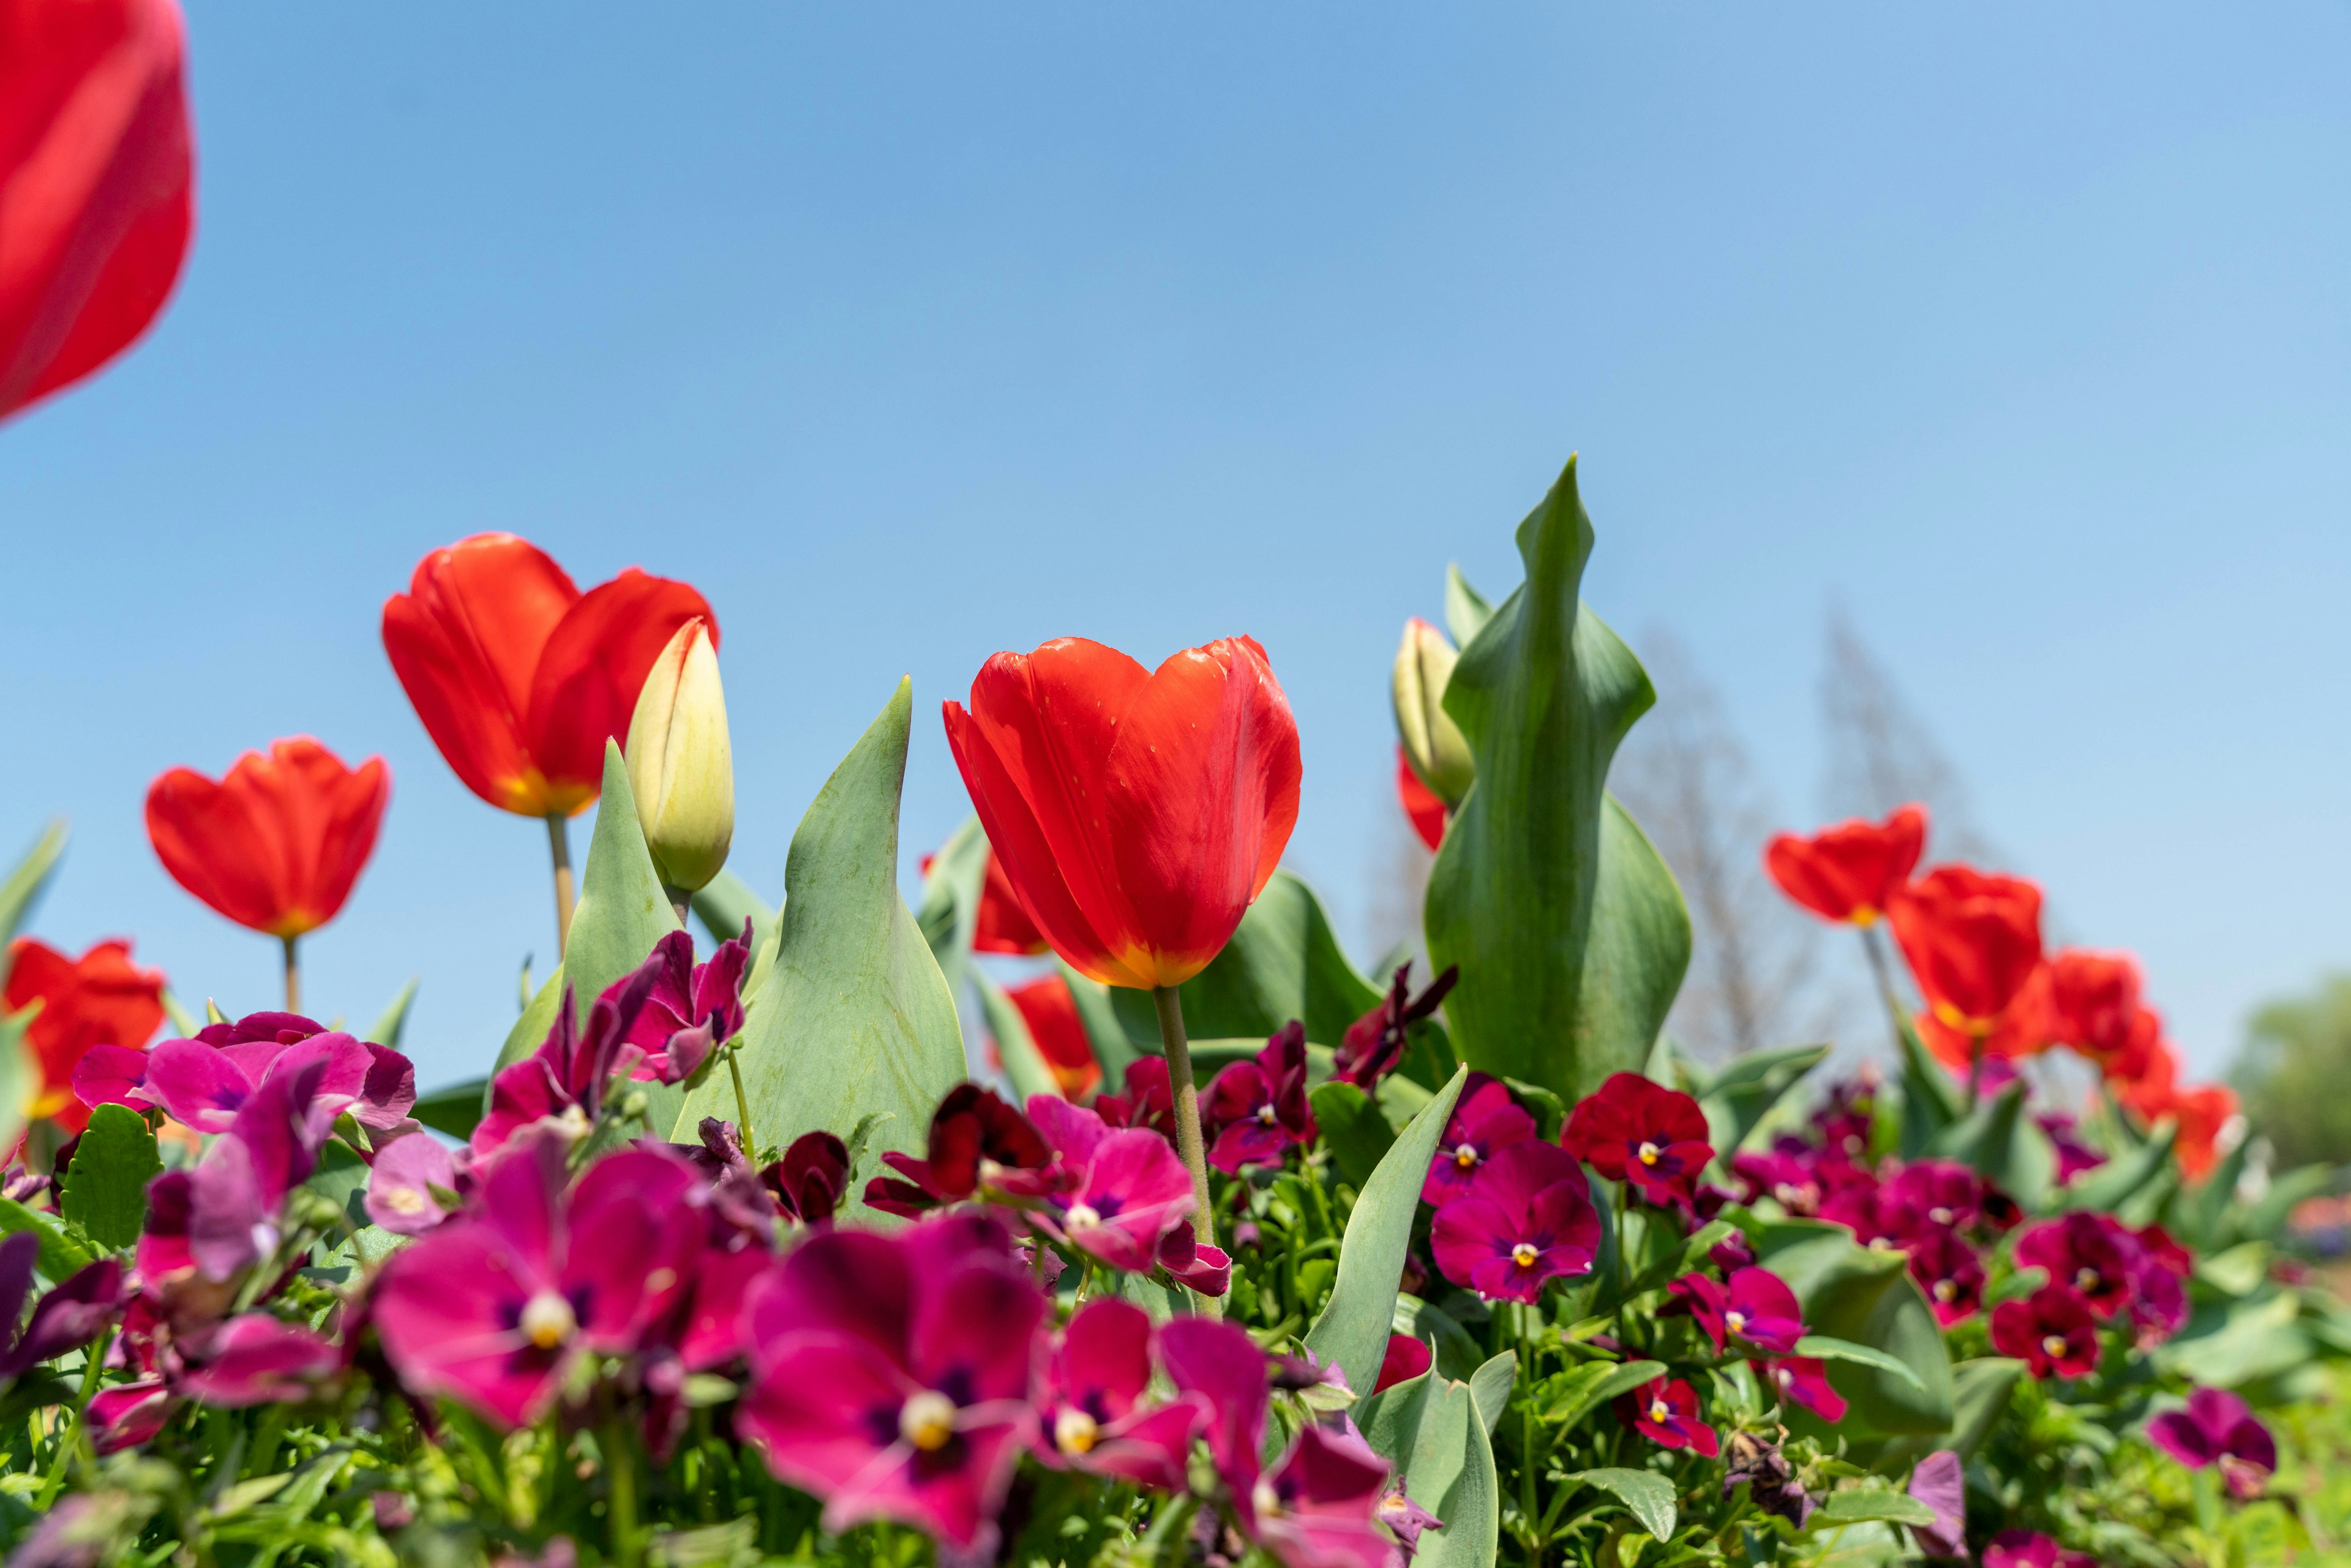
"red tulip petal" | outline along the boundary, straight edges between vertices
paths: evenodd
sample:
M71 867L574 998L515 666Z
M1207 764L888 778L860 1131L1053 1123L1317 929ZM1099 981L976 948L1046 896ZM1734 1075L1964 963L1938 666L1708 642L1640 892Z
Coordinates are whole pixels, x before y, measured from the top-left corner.
M638 696L654 663L679 627L698 615L708 622L714 648L718 643L717 622L703 596L691 586L630 569L590 591L568 610L548 638L530 686L526 729L529 752L545 779L549 810L569 813L586 807L601 790L606 740L625 740Z
M352 770L313 738L299 737L274 743L269 755L248 751L217 784L188 768L172 768L152 785L145 811L151 841L174 880L217 912L251 928L283 936L301 935L335 916L371 852L389 793L389 771L379 757Z

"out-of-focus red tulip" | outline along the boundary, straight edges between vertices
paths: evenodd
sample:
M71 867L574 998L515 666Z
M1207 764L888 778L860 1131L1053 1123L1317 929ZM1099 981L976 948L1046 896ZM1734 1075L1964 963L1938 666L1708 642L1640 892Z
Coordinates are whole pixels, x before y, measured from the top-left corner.
M391 789L390 770L381 757L371 758L354 770L309 736L273 742L268 753L246 752L218 782L187 768L174 768L154 780L147 796L146 820L150 841L172 879L218 913L245 926L283 938L295 937L327 923L339 913L373 849Z
M1030 956L1040 955L1049 950L1049 944L1022 906L1000 860L991 854L988 860L975 924L973 946L976 952Z
M1765 851L1766 868L1772 879L1792 900L1824 919L1868 926L1886 912L1889 898L1907 880L1921 857L1928 824L1925 808L1913 803L1897 809L1882 824L1850 819L1806 837L1784 832L1771 840Z
M2179 1083L2180 1065L2174 1049L2160 1040L2148 1052L2140 1074L2135 1081L2116 1084L2117 1099L2150 1125L2166 1115L2176 1118L2179 1128L2174 1152L2184 1174L2191 1180L2202 1180L2219 1161L2218 1138L2240 1107L2234 1092L2222 1085L2183 1086Z
M2137 960L2129 954L2066 948L2052 956L2048 967L2049 1028L2053 1040L2100 1063L2128 1051L2141 1017L2141 973Z
M1923 1041L1940 1062L1964 1077L1979 1053L1986 1061L2012 1061L2038 1053L2059 1041L2051 1002L2052 968L2045 963L2034 969L2016 996L1986 1031L1979 1033L1965 1024L1955 1026L1931 1009L1918 1013L1914 1020Z
M70 1087L75 1065L92 1047L105 1044L142 1050L164 1020L162 993L166 980L161 970L141 968L131 963L128 940L99 941L76 960L34 938L22 936L11 944L4 1005L12 1013L37 1000L43 1005L30 1026L29 1041L42 1071L42 1088L31 1112L35 1117L48 1116L76 1134L86 1125L89 1112Z
M688 584L651 576L632 567L583 595L557 563L536 547L510 534L482 534L432 552L416 566L408 593L393 595L383 607L382 633L387 653L419 717L460 779L481 799L503 810L531 817L575 815L599 796L606 740L624 738L647 674L679 627L696 615L708 621L713 647L719 642L716 619L703 596Z
M1097 1088L1102 1076L1068 983L1056 974L1008 988L1006 994L1019 1009L1063 1098L1076 1102Z
M183 78L184 26L173 0L0 0L0 419L93 372L136 340L159 312L181 272L193 223L192 139Z
M1152 673L1119 651L1079 638L1055 639L1029 654L995 653L973 681L969 709L951 701L943 707L947 737L997 858L1039 930L1071 966L1102 983L1140 988L1176 986L1198 973L1221 948L1277 867L1297 815L1301 768L1295 719L1260 647L1243 636L1178 653Z
M1423 783L1412 767L1404 747L1398 746L1397 788L1400 802L1417 836L1432 853L1440 847L1447 819L1447 810L1444 801Z
M2041 893L2036 884L2023 879L1983 873L1962 865L1947 865L1892 893L1886 907L1895 936L1932 1015L1946 1027L1980 1040L1991 1036L2043 962L2040 925Z

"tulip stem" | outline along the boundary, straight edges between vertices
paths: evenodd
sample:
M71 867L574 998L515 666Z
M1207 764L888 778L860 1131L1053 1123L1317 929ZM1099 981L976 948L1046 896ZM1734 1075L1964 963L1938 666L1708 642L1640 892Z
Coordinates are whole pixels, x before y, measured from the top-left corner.
M563 957L567 950L574 904L574 882L568 839L568 820L561 813L549 813L547 819L552 864L559 937L559 960Z
M289 935L282 937L284 978L286 1009L288 1013L298 1014L300 1009L299 967L298 955L298 936Z
M1177 1151L1190 1176L1195 1195L1194 1230L1199 1244L1213 1246L1217 1237L1206 1164L1197 1094L1177 988L1155 986L1152 992L1168 1067L1176 1132ZM1214 1297L1196 1296L1209 1318L1221 1318L1221 1303Z
M1901 1006L1893 986L1885 956L1875 924L1860 925L1859 932L1875 979L1888 1013L1897 1061L1902 1051L1901 1025Z
M692 893L687 889L664 883L664 891L671 904L681 929L686 928L691 904Z
M747 1096L739 1068L740 1040L728 1048L726 1053L738 1113L738 1134L746 1157L755 1168L758 1166L758 1147L753 1138Z
M637 1531L634 1459L626 1422L606 1398L607 1416L601 1435L608 1485L608 1522L612 1562L622 1568L633 1568L639 1560L636 1539Z

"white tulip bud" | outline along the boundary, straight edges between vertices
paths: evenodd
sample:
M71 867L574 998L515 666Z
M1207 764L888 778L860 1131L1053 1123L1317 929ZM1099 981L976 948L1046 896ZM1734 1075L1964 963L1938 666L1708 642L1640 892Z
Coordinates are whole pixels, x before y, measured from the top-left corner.
M720 872L727 858L734 823L734 794L730 739L717 661L707 623L698 615L678 629L652 668L639 695L624 748L638 814L656 870L666 885L689 893L703 888Z
M1475 779L1475 762L1466 739L1442 705L1458 654L1442 632L1417 616L1408 621L1395 661L1393 685L1395 712L1401 743L1409 764L1423 783L1450 807L1458 807Z

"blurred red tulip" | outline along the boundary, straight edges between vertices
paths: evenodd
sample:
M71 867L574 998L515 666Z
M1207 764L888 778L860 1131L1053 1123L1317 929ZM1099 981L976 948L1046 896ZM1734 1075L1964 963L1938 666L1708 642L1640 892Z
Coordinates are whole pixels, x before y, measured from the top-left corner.
M2138 963L2131 955L2067 947L2052 956L2048 967L2049 1030L2053 1040L2074 1049L2094 1061L2105 1063L2128 1054L2147 1027L2140 1020L2148 1016L2140 1000L2142 979Z
M161 969L141 969L131 963L128 940L100 941L75 960L35 938L22 936L11 944L4 1005L11 1014L37 1000L43 1005L30 1026L29 1041L42 1071L42 1086L32 1115L51 1117L76 1134L86 1125L89 1112L70 1087L74 1067L92 1047L105 1044L142 1050L164 1020L162 993L166 980Z
M1398 745L1397 789L1401 804L1417 836L1433 854L1440 847L1448 813L1445 802L1424 784L1412 768L1404 747Z
M2185 1175L2193 1181L2205 1177L2219 1161L2218 1138L2240 1108L2234 1092L2222 1085L2183 1087L2179 1083L2180 1067L2176 1052L2168 1043L2159 1041L2148 1052L2141 1073L2135 1081L2116 1084L2117 1100L2150 1125L2166 1115L2175 1117L2179 1127L2174 1153Z
M482 534L434 551L417 564L408 593L393 595L384 605L381 634L392 665L420 718L459 779L481 799L505 810L531 817L574 815L598 798L606 739L624 739L644 678L675 631L695 615L709 621L713 646L719 641L716 619L701 594L690 586L629 569L583 595L551 557L511 534Z
M329 922L340 911L373 849L392 785L387 764L378 756L352 769L311 737L275 741L267 755L247 751L218 782L183 767L159 776L147 793L146 823L152 844L173 880L218 913L241 925L281 938L298 936Z
M1966 866L1949 864L1892 893L1886 907L1895 936L1931 1013L1946 1027L1981 1040L1991 1036L2043 962L2040 918L2042 896L2037 885L2023 879L1982 873Z
M1050 975L1008 989L1006 994L1019 1009L1062 1096L1076 1102L1097 1088L1102 1076L1068 983L1058 975Z
M0 419L95 371L137 340L159 312L181 272L193 223L192 141L183 78L184 25L172 0L0 0Z
M1244 636L1176 653L1153 673L1118 651L1080 638L1055 639L1028 655L1002 652L990 657L972 684L969 711L951 701L943 709L948 740L998 859L1041 934L1071 967L1102 983L1139 988L1176 986L1196 975L1217 955L1275 870L1296 819L1301 773L1296 721L1259 644Z
M973 947L976 952L1029 956L1041 955L1049 950L1049 945L1019 902L1000 860L991 854L988 860L975 924Z
M2036 967L2015 997L1986 1032L1978 1033L1966 1024L1951 1025L1931 1009L1918 1013L1914 1019L1922 1041L1940 1062L1964 1077L1979 1052L1986 1061L2011 1061L2037 1053L2058 1042L2051 1003L2052 967L2045 963Z
M1882 824L1852 819L1807 836L1781 832L1767 844L1764 860L1771 877L1792 900L1825 919L1868 926L1885 914L1890 895L1906 882L1921 856L1928 821L1923 806L1911 804L1897 809Z

